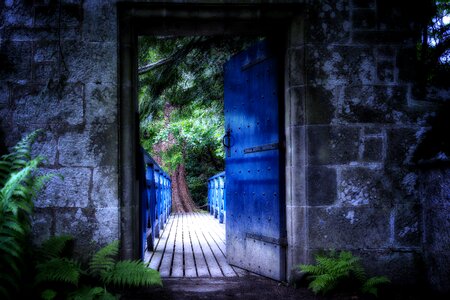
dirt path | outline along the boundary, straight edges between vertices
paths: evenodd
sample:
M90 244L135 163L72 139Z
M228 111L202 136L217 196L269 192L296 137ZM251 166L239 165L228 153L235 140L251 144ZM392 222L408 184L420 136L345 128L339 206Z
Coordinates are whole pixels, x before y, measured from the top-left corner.
M378 299L370 295L355 295L345 294L325 296L316 295L305 287L295 288L288 286L284 283L277 282L263 277L250 275L250 276L235 278L197 278L193 279L183 278L169 278L163 279L164 288L143 289L138 291L129 292L120 299L128 300L159 299L163 300L194 299L207 299L222 300L226 299L259 300L331 300L372 300L377 299L407 300L450 299L444 297L432 294L419 287L411 288L398 287L396 289L380 291Z

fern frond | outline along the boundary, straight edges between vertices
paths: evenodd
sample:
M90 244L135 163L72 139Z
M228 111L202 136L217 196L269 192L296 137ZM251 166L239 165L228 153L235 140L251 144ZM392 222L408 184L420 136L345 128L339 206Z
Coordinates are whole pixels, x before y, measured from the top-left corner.
M69 243L73 241L73 237L66 235L56 236L50 238L44 242L42 244L37 251L37 257L39 261L48 260L54 258L59 258L68 247Z
M57 295L56 291L55 291L51 289L48 289L44 290L41 294L41 298L44 300L51 300L55 299Z
M387 284L391 282L386 276L375 276L377 277L372 277L367 280L363 285L361 288L362 293L367 293L372 294L377 297L378 295L378 286L383 284Z
M101 277L105 273L110 272L114 267L119 250L119 241L116 240L104 247L94 254L89 264L89 270L92 275Z
M68 295L67 299L72 300L85 300L104 299L112 299L116 300L118 298L108 292L103 288L101 287L96 287L84 286L80 288L73 292Z
M112 284L116 286L126 287L124 286L133 287L142 287L158 285L162 287L162 283L160 275L157 271L147 267L143 262L139 261L124 260L117 262L112 271L104 274L103 279L106 284Z
M77 286L82 271L81 270L79 263L73 260L65 258L54 258L42 263L41 263L36 266L38 273L36 276L36 283L49 282L62 282L72 284Z
M320 293L325 294L335 288L336 285L339 278L330 274L323 274L318 276L310 283L309 288L311 288L314 293Z

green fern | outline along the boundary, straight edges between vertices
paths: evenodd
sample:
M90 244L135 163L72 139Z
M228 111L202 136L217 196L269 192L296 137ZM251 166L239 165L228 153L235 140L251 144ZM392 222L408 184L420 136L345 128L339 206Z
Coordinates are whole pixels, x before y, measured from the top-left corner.
M51 289L48 289L44 290L41 294L41 298L44 300L52 300L56 298L57 294L57 292Z
M299 267L301 271L309 274L310 283L309 288L315 293L327 294L343 286L347 282L352 282L352 286L356 282L360 288L361 292L366 293L370 293L376 296L378 291L378 286L389 282L388 278L383 276L367 279L365 271L361 264L359 257L354 257L350 251L342 251L338 254L332 251L329 255L316 254L316 265L300 265Z
M125 287L125 286L132 287L137 287L157 285L162 286L162 283L159 272L147 267L143 262L139 261L124 260L116 263L112 271L104 274L103 279L106 284L112 284L116 286Z
M79 281L80 276L82 272L81 268L78 262L74 260L66 258L53 258L45 262L41 263L36 266L38 272L35 279L36 283L49 282L55 282L68 283L77 286Z
M10 154L5 155L0 158L0 298L11 299L20 289L22 281L22 276L28 265L25 256L26 251L29 247L28 242L28 236L31 229L31 215L33 208L33 198L51 176L49 175L39 177L34 175L35 171L43 159L39 157L31 160L31 145L40 132L36 131L26 137L15 146Z
M119 298L110 293L105 289L100 287L93 287L85 286L79 289L78 289L72 293L67 297L67 299L72 300L115 300Z
M386 284L390 283L390 280L385 276L376 276L368 279L363 285L361 289L362 292L365 293L372 294L377 297L378 295L378 289L377 287L382 284Z
M63 253L66 251L69 246L69 243L73 242L73 237L67 235L58 236L52 237L45 241L37 250L37 257L38 261L42 261L49 260L53 258L61 258Z
M128 260L115 262L119 252L119 241L115 241L104 247L94 254L89 264L89 271L91 275L98 277L106 284L112 284L118 286L138 287L156 285L163 285L158 271L149 268L143 263L140 261L132 261Z
M115 241L104 247L94 254L89 264L89 270L92 275L102 277L113 269L116 262L116 258L118 254L119 250L119 241Z

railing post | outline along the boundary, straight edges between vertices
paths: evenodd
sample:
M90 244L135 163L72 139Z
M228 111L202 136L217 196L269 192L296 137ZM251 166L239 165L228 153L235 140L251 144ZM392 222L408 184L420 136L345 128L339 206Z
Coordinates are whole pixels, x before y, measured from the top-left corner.
M221 176L218 178L219 184L219 222L222 223L224 222L224 178L225 177Z
M226 180L224 171L213 176L208 179L208 207L209 213L219 220L220 223L224 223L226 218L226 191L225 182Z

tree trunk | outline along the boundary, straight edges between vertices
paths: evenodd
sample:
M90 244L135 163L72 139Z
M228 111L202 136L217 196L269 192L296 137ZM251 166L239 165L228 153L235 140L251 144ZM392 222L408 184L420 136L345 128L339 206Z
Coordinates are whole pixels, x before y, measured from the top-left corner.
M184 164L178 166L172 176L172 194L173 212L191 212L195 211L196 207L193 201L188 188L186 180L186 172Z

